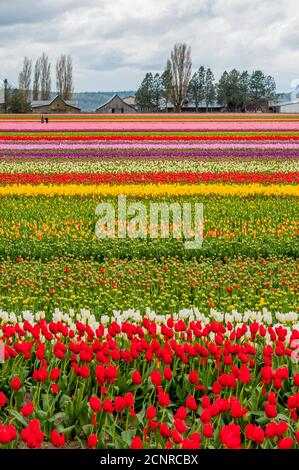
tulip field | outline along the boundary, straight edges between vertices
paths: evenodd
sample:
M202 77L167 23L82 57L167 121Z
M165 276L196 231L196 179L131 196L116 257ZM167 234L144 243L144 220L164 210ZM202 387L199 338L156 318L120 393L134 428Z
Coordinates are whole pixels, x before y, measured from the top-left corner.
M299 295L299 116L274 114L170 114L99 115L49 115L49 124L41 123L39 115L0 115L0 448L201 449L299 449ZM98 203L107 205L117 214L119 196L126 196L128 202L149 211L152 203L203 204L203 242L200 248L186 250L185 238L174 237L175 223L171 218L169 236L152 238L149 224L145 224L139 237L133 237L128 224L126 236L99 238L96 232ZM119 228L121 220L115 219L115 229Z

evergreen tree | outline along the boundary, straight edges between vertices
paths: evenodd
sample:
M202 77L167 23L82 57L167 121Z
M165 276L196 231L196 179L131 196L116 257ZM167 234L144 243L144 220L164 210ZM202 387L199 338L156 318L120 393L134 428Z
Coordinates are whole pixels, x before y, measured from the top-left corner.
M168 104L171 98L172 88L171 74L168 68L162 73L161 77L162 87L162 98L163 98L165 102L165 107L167 113L168 110Z
M158 112L161 106L161 101L163 97L163 90L164 92L163 85L163 81L159 73L156 73L153 78L151 94L151 101L155 110Z
M274 99L276 86L275 83L274 78L270 76L265 76L263 72L259 70L253 71L250 77L249 84L249 95L250 99L254 106L256 111L259 109L267 108L270 100Z
M249 81L250 77L248 71L243 71L240 75L239 85L240 95L240 107L242 111L244 111L249 101Z
M210 105L215 101L216 97L215 79L213 74L210 68L209 67L206 71L205 77L204 94L206 106L206 109L207 113L209 109L209 105Z
M225 105L226 109L230 111L240 111L244 110L248 102L249 86L249 75L247 71L241 73L235 69L234 69L229 72L225 71L222 75L219 81L217 88L217 97L218 103Z
M145 77L142 82L135 95L135 99L136 103L140 106L141 110L144 110L149 111L153 109L153 84L154 78L151 72L147 73L146 73Z
M205 69L202 65L198 70L198 71L194 73L189 83L188 90L188 96L189 100L192 100L195 104L196 112L198 112L198 108L201 101L204 100L205 96L205 84L206 74Z
M31 111L30 103L29 102L23 90L18 89L14 89L8 88L7 91L7 112L12 113L26 113Z

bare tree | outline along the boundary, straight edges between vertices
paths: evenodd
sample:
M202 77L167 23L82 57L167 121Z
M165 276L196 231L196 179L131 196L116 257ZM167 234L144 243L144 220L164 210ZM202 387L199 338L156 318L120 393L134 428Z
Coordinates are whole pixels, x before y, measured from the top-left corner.
M39 99L40 81L41 75L41 58L38 58L36 61L34 71L33 90L33 100L35 100L35 101Z
M72 58L69 54L66 58L66 69L65 80L64 99L68 100L72 99L73 89L73 67Z
M41 63L41 99L43 100L47 100L50 98L51 90L51 64L49 61L48 56L44 53L43 53L40 59Z
M28 101L30 97L31 76L32 68L32 61L27 58L29 57L24 57L23 66L21 71L19 74L19 89L23 92L24 98Z
M70 100L72 97L73 89L72 66L72 59L70 55L61 55L59 59L57 60L56 65L56 82L57 90L61 97L66 100Z
M180 112L183 104L186 98L188 89L188 85L191 77L191 69L192 65L191 56L191 46L188 47L186 43L179 43L175 44L170 57L167 61L166 69L168 70L171 77L171 82L172 84L170 98L176 112Z
M59 59L57 59L56 64L56 86L58 94L63 97L64 89L64 79L66 60L65 61L66 56L65 55L61 55Z

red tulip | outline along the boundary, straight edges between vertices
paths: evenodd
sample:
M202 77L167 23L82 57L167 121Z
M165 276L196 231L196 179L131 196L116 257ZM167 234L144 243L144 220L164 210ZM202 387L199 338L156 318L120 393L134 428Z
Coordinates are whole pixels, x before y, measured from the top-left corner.
M142 441L140 437L139 436L135 436L132 440L131 447L130 445L131 449L142 449L143 447Z
M11 386L13 390L18 391L21 387L21 381L19 377L14 377L11 382Z
M51 433L50 438L53 445L55 447L61 448L64 447L65 443L65 438L64 434L61 434L55 429L51 431Z
M97 446L98 440L96 434L90 434L88 438L87 444L89 448L93 449L94 448Z

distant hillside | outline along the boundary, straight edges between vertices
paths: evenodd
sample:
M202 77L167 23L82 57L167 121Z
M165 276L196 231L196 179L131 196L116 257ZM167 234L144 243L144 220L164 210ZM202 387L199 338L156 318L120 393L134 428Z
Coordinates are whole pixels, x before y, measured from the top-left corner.
M96 92L88 92L74 93L72 100L76 106L80 107L82 112L91 112L96 110L96 108L103 104L115 94L117 94L122 97L126 97L128 96L135 95L135 91L130 90L126 91Z

